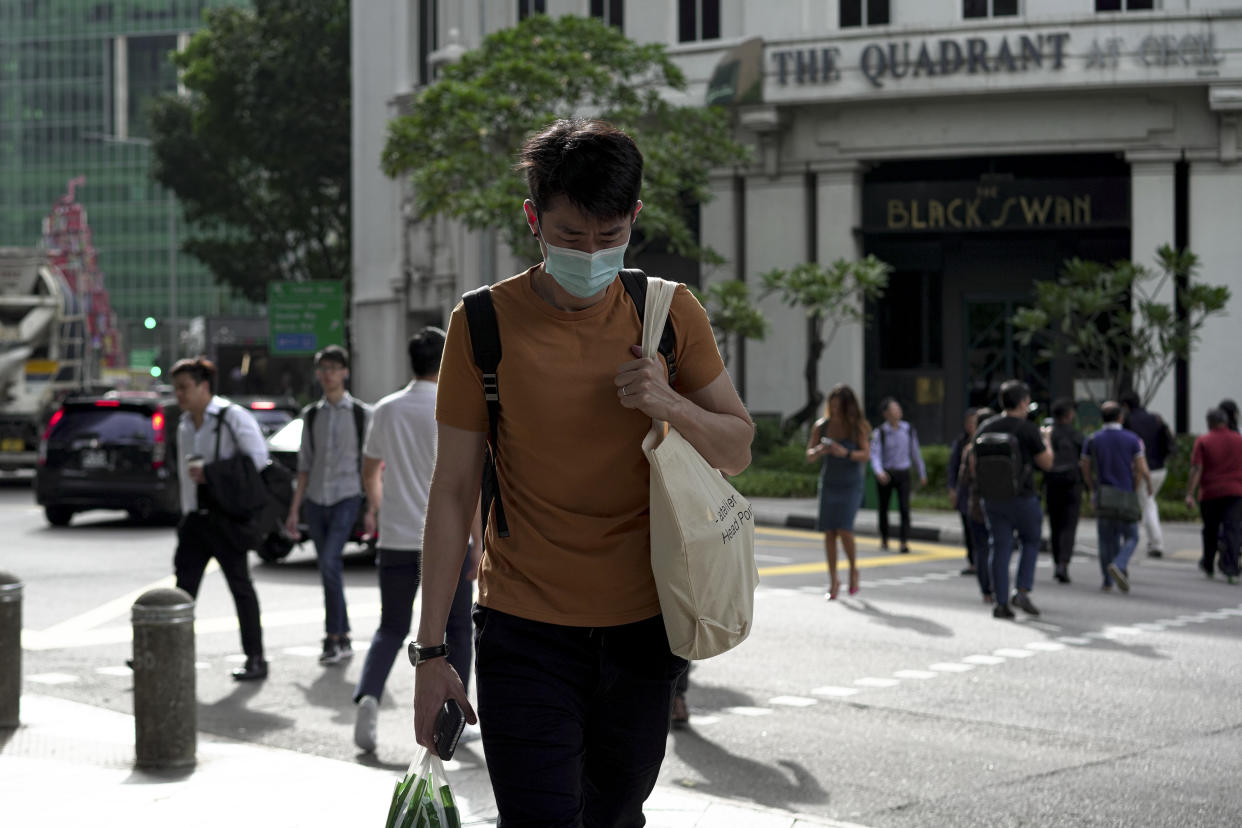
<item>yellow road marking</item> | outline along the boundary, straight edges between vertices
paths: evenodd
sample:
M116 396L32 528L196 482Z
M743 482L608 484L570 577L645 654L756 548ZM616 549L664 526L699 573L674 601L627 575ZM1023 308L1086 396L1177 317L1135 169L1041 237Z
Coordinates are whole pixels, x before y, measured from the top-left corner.
M914 564L918 563L959 558L963 557L963 552L959 549L946 550L942 546L939 550L919 553L873 556L859 556L856 561L859 569L867 568ZM827 561L786 565L758 568L760 577L787 575L822 573L827 571ZM841 555L841 567L847 566L842 553ZM916 546L911 544L912 549Z

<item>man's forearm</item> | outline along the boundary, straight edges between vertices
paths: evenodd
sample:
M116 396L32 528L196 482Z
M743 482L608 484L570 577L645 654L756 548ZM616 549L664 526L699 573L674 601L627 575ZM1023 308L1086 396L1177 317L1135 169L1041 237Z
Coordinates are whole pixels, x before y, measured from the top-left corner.
M416 639L422 644L435 645L444 641L448 615L457 586L467 548L470 521L477 510L478 490L471 495L438 488L433 485L429 499L422 554L422 607Z
M382 461L369 457L364 457L363 470L362 476L364 489L366 495L368 509L373 513L379 511L382 501L383 488L382 481Z
M738 474L748 466L751 458L750 447L754 432L753 424L732 414L711 412L683 397L682 404L675 409L669 422L703 457L712 467L731 475Z
M294 489L289 510L290 514L296 514L300 508L301 503L304 499L305 493L309 480L309 472L298 472L296 481L296 485Z

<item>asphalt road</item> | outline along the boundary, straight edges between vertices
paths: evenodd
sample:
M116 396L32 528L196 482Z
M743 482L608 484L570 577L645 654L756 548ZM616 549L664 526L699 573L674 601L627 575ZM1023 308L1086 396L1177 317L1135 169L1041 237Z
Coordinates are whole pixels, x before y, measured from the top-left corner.
M826 602L822 543L813 532L763 528L758 551L762 577L752 638L732 653L695 665L691 680L691 728L671 734L661 784L872 826L959 825L1236 825L1242 810L1236 770L1241 767L1242 589L1206 581L1187 559L1135 560L1131 595L1099 593L1095 558L1076 559L1072 586L1054 584L1044 555L1033 596L1043 615L1007 623L991 618L955 547L916 543L910 556L882 554L873 539L859 538L862 589L856 597ZM169 578L173 529L133 525L120 513L81 514L67 530L47 527L24 482L0 481L0 566L25 581L25 685L27 690L131 712L129 606L137 595ZM197 609L199 728L216 734L404 771L412 746L408 709L413 670L398 661L381 708L378 756L360 756L352 744L352 690L361 666L361 653L347 666L324 668L316 663L322 628L322 594L312 554L302 549L283 564L254 566L273 675L262 685L235 685L227 673L241 659L232 604L220 574L207 574ZM347 560L346 589L357 647L364 646L379 616L375 572L365 555ZM463 742L452 768L454 785L477 804L489 801L478 739Z

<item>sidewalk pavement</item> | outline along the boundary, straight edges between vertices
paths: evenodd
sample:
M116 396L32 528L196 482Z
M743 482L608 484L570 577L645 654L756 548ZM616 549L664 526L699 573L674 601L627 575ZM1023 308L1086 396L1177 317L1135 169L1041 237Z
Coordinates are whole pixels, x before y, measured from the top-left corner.
M48 696L26 695L21 698L21 728L0 731L0 824L20 828L65 825L137 828L212 828L227 824L268 828L307 828L311 826L383 826L397 774L359 764L199 734L196 767L185 771L153 772L134 769L134 724L132 716ZM651 828L811 828L818 825L851 828L849 824L718 799L661 785L648 800L645 810ZM464 826L494 826L494 816L475 814L470 802L458 801Z
M756 525L814 530L818 506L816 498L750 498ZM926 510L911 510L910 540L963 544L963 530L958 512ZM1162 528L1167 548L1165 558L1194 561L1199 559L1201 523L1162 521ZM1074 554L1097 555L1096 521L1092 518L1081 517L1078 524ZM858 511L855 523L855 534L865 536L879 536L877 510L863 508ZM895 508L890 510L890 526L895 538L899 516ZM1046 516L1042 531L1042 548L1047 550L1049 532ZM1142 556L1145 550L1144 533L1140 530L1140 544L1135 557Z

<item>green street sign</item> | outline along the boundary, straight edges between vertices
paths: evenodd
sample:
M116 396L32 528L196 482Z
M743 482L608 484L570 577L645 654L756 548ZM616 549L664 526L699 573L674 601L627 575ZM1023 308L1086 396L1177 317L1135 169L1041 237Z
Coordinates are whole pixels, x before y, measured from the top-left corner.
M344 345L344 298L342 282L336 281L282 282L268 283L268 311L270 346L271 353L285 355L312 354L328 345Z
M158 348L131 348L129 354L129 365L132 370L147 371L152 368L155 364L158 352Z

